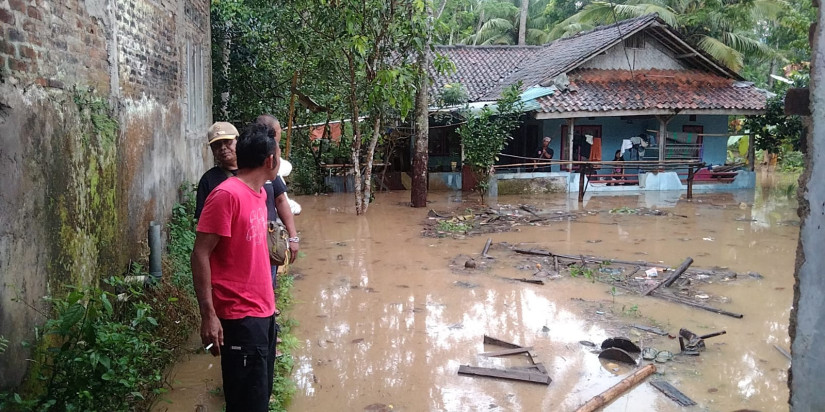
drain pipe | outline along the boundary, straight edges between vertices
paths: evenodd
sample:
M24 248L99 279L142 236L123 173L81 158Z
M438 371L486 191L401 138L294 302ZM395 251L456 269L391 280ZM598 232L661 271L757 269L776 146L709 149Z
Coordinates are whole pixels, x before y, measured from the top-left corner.
M152 280L156 282L160 280L162 276L162 268L161 259L162 255L161 246L161 225L151 220L149 227L148 236L148 240L150 252L149 257L149 272L152 278Z

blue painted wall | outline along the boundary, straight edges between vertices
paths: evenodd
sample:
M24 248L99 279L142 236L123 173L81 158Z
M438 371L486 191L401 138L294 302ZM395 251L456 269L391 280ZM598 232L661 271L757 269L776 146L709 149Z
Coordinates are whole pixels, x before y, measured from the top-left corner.
M624 120L617 117L603 118L576 118L576 125L597 125L602 126L602 160L612 160L614 154L621 146L622 140L643 133L649 133L648 130L658 130L660 124L656 118L638 118L630 117ZM697 115L695 121L690 121L690 115L678 115L669 122L668 132L682 132L682 125L700 125L704 127L704 133L717 134L728 134L728 116L716 115ZM703 161L710 165L716 165L725 164L727 137L707 137L703 138L703 148L702 153ZM566 119L550 119L542 121L543 135L552 137L551 146L555 153L554 159L560 159L561 149L561 140L567 137L561 135L562 126L567 124ZM553 171L558 171L559 167L554 165Z

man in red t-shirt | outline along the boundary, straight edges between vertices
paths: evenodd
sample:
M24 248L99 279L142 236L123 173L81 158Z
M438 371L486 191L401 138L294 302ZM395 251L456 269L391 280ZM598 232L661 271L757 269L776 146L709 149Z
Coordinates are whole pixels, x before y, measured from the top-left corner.
M229 178L214 189L207 198L199 220L191 261L194 283L202 319L201 326L201 340L214 356L221 356L222 374L227 412L244 411L267 412L274 376L275 345L277 334L274 318L275 304L272 288L267 241L267 224L266 193L262 188L265 182L276 178L279 165L280 151L276 142L271 138L267 126L252 124L238 137L236 148L238 176Z

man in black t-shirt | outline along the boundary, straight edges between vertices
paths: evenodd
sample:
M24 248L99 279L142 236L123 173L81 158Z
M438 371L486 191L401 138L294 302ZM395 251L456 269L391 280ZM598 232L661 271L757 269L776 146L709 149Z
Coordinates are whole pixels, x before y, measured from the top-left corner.
M234 176L237 172L237 160L235 151L236 139L238 135L238 131L231 123L225 122L216 122L208 129L208 143L213 154L216 165L203 174L197 186L195 219L199 219L206 200L211 191L230 176Z

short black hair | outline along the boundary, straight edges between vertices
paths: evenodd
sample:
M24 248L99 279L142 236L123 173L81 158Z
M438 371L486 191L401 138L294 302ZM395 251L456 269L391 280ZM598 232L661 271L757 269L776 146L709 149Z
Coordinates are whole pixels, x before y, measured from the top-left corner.
M272 155L276 155L276 151L277 145L270 135L270 129L265 125L254 123L246 127L237 139L236 149L237 163L239 169L253 169L262 166L266 158Z

